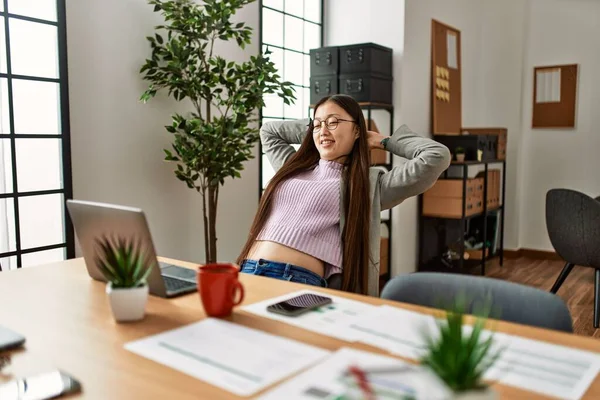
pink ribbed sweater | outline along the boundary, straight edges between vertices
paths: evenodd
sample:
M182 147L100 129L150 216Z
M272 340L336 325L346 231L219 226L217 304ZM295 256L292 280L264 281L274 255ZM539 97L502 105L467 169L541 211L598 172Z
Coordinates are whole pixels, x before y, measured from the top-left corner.
M334 273L341 271L342 261L342 248L340 230L340 183L343 165L337 162L320 159L319 163L313 170L302 173L281 183L274 195L271 213L257 239L273 241L306 253L327 263L325 279Z

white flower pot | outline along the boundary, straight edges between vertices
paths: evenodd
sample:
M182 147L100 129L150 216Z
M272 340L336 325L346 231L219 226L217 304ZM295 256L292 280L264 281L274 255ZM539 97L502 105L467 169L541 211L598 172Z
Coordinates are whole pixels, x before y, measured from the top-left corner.
M145 309L148 297L149 289L147 284L134 288L113 288L111 283L108 283L106 287L106 292L108 296L112 312L114 317L117 322L137 321L143 319L145 314Z
M486 388L478 390L472 390L464 392L457 393L456 392L452 398L455 400L497 400L498 398L497 392L490 387L486 387Z

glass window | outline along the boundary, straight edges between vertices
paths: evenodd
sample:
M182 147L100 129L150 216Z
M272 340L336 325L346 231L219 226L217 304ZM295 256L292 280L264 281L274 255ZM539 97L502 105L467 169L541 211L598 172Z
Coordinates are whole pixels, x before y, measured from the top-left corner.
M0 16L0 75L0 138L0 193L6 198L0 199L0 268L4 270L62 260L75 252L72 227L66 225L65 212L65 195L73 190L71 186L66 187L65 182L69 183L71 171L64 168L67 155L62 152L63 140L68 140L70 132L61 125L62 116L61 91L67 83L67 75L61 76L61 50L67 46L63 41L65 25L59 18L57 0L0 0L0 10L6 14ZM280 64L284 64L282 52Z
M16 251L16 231L14 205L14 199L10 198L0 199L0 253L4 253Z
M28 139L16 139L16 158L18 190L20 193L25 192L62 189L61 156L61 139L46 138L36 139L26 138Z
M5 17L0 17L0 73L7 73L7 58L5 28ZM0 3L1 5L1 0Z
M12 18L9 19L11 60L12 74L21 75L49 78L58 78L58 60L57 27L55 26Z
M8 11L13 14L36 18L51 21L57 21L57 0L8 0Z
M278 12L265 8L263 8L263 19L262 23L264 28L263 31L263 43L268 44L279 46L283 46L283 34L284 30L283 23L284 19L282 13Z
M11 143L10 139L0 139L0 193L13 193L13 178L12 174L13 170L12 165L12 154Z
M11 257L6 257L0 258L0 270L2 271L6 271L17 268L17 257L15 256L9 256Z
M29 80L13 79L13 98L14 108L15 130L15 134L60 134L60 122L59 83Z
M35 252L31 253L27 253L22 255L22 266L25 267L37 266L62 261L66 259L65 249L62 248L55 249Z
M262 18L262 48L264 53L268 47L273 52L270 56L283 80L294 83L296 101L292 104L286 106L278 96L266 95L264 99L265 105L262 110L262 121L299 119L308 116L310 103L310 49L322 47L321 39L323 27L321 20L323 0L263 0ZM274 172L266 157L263 155L261 175L262 189L266 187Z
M52 194L48 195L28 196L19 198L19 219L21 242L21 248L27 249L63 243L64 241L63 194Z

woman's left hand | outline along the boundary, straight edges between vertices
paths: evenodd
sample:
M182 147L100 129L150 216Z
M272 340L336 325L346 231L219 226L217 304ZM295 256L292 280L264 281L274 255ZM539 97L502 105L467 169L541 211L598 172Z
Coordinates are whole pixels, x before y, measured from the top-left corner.
M377 132L371 131L367 131L369 148L372 149L383 149L383 145L382 147L381 142L385 137L385 136Z

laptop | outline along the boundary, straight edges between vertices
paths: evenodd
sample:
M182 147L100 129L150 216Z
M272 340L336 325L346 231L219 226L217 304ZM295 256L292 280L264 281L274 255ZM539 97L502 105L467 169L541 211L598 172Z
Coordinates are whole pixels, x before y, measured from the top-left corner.
M143 247L149 260L154 260L152 270L149 274L147 280L149 292L153 295L165 298L173 297L196 291L197 287L195 270L158 261L145 214L141 209L117 205L76 200L67 200L67 208L73 224L83 255L89 276L95 280L107 282L96 263L98 248L97 240L106 235L112 237L116 235L125 239L136 238L137 242Z

